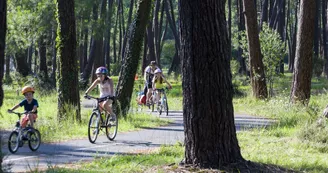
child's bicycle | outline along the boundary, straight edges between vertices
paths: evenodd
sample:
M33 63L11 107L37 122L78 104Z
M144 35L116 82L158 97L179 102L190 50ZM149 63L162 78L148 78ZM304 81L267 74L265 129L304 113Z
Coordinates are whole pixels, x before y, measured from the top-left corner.
M15 128L11 133L9 137L8 144L8 148L11 153L14 153L18 151L19 147L22 147L27 140L29 148L33 151L35 151L40 147L41 141L41 137L40 132L36 129L32 127L28 126L24 128L23 129L20 123L21 117L21 116L29 112L20 113L16 112L8 111L8 113L12 113L18 115L18 120L16 123Z
M115 97L110 97L98 98L87 95L86 94L85 98L89 99L93 99L97 100L96 108L94 108L90 116L90 118L88 126L88 135L89 141L94 144L96 140L99 133L99 131L103 130L104 127L105 129L106 135L108 139L112 141L116 137L117 133L118 125L118 120L115 114L113 115L109 114L104 108L102 108L103 112L100 109L99 103L108 99L112 99L114 104ZM104 121L103 114L104 111L105 113L105 119Z
M165 89L157 89L153 92L152 98L154 98L151 100L155 100L156 96L156 90L159 92L161 92L161 97L159 101L157 103L157 113L158 111L159 115L161 115L163 111L163 109L167 117L168 115L168 113L169 109L167 100L166 91L168 91L168 90L167 86ZM152 111L154 108L154 103L152 106Z

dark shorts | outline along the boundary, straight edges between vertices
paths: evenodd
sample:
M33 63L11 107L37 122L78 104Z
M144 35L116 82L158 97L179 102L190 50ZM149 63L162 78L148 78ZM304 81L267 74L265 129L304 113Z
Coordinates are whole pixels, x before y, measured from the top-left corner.
M150 88L152 88L152 82L148 82L147 85L148 90Z

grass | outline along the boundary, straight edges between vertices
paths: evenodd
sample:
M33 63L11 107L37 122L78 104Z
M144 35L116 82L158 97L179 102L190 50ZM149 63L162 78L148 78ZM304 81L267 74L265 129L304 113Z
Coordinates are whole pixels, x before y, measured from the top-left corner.
M92 162L88 163L83 163L83 165L75 165L69 169L65 168L54 168L47 170L50 172L59 172L64 173L81 172L89 173L96 172L102 172L106 173L111 172L115 173L118 172L147 172L147 170L151 172L161 172L150 168L159 167L166 164L171 163L176 163L182 160L183 152L183 148L181 143L177 143L176 145L172 146L163 146L158 149L139 154L121 155L122 156L116 155L109 158L102 158L96 159Z

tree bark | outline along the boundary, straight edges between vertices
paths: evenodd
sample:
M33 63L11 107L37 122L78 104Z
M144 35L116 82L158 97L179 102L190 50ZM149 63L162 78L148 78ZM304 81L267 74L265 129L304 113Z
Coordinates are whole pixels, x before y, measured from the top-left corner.
M16 71L24 77L25 77L31 73L31 71L28 67L28 65L26 61L27 51L28 50L18 50L15 55L16 69Z
M74 0L56 0L57 4L57 12L58 16L57 19L58 25L57 38L58 57L57 64L58 62L57 80L58 102L58 117L59 121L70 118L76 120L81 121L80 108L80 100L79 91L78 76L79 72L78 67L78 63L76 55L76 30L74 8ZM72 113L72 109L75 115L71 115Z
M298 25L297 40L295 60L293 78L291 94L291 100L293 103L300 102L305 105L307 105L309 101L310 97L311 84L312 70L313 43L314 29L315 12L316 6L316 2L314 1L301 0L300 9L300 15L298 19L299 20Z
M38 44L39 52L38 50L40 62L40 67L39 67L41 75L44 79L45 80L49 79L48 78L47 62L45 61L47 61L46 54L46 44L44 40L44 38L42 35L38 42Z
M0 1L0 108L3 104L4 94L2 84L4 72L4 65L5 53L6 39L7 21L7 0L4 0ZM0 156L0 172L2 167L1 168L2 160L2 156ZM0 143L1 141L1 135L0 137Z
M243 0L245 20L246 26L249 53L250 73L251 82L253 94L253 96L260 99L267 98L268 94L267 89L265 75L264 70L264 66L262 60L262 56L260 46L257 21L256 13L255 9L254 4L251 0Z
M57 62L56 64L57 60L57 55L56 40L57 35L55 27L53 27L52 32L52 65L51 80L55 88L56 86L56 78Z
M238 31L241 32L245 30L245 23L243 13L243 9L242 0L237 0L237 9L239 22L238 23ZM247 71L245 59L243 56L243 50L239 45L238 49L237 56L238 63L239 61L240 66L239 71L238 69L239 74L246 74ZM241 41L241 37L239 33L238 38L238 43L240 39Z
M232 85L229 58L228 40L227 31L224 0L208 1L186 0L179 1L181 47L183 86L183 109L185 142L185 163L206 168L220 168L238 162L243 161L236 136L236 131L234 123L234 117L232 99Z
M324 73L326 78L328 78L328 54L327 37L328 28L327 25L327 10L326 12L327 6L327 2L326 0L322 0L322 28L323 48L323 58L325 63L324 66Z
M130 107L130 103L133 90L134 80L138 65L140 61L140 56L142 48L143 40L146 28L148 22L151 8L151 0L139 0L134 21L129 29L129 41L127 45L127 51L124 58L124 62L121 68L118 85L117 84L116 92L121 107L122 115L125 116L128 111Z
M267 23L268 21L268 0L264 0L262 7L261 17L260 24L260 30L262 27L264 22Z

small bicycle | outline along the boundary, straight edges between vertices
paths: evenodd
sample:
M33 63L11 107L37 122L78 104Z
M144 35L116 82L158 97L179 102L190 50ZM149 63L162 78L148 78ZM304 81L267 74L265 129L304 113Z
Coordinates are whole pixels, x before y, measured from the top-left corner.
M29 112L20 113L16 112L8 111L8 113L12 113L18 115L18 120L16 123L15 128L11 133L9 137L8 144L8 148L11 153L15 153L18 151L19 147L22 147L27 140L29 148L33 151L35 151L40 147L41 141L41 137L40 132L36 129L28 125L27 127L23 128L22 127L20 123L21 117L23 115Z
M168 106L166 92L165 90L168 90L167 86L165 89L155 89L162 94L161 99L160 97L160 101L157 102L157 111L159 114L160 116L162 113L164 109L165 112L167 117L168 115L169 108ZM155 98L151 100L155 100L157 92L156 94L156 92L155 90L152 97ZM152 106L152 110L154 109Z
M90 116L90 118L88 128L88 135L89 141L94 144L96 140L99 133L99 131L103 130L104 127L105 129L106 135L109 140L114 140L117 134L118 124L118 120L115 114L113 115L109 114L105 109L98 105L101 102L109 99L113 100L113 104L114 103L115 97L110 97L110 96L102 98L93 97L86 94L85 98L89 99L93 99L97 100L96 108L94 108ZM105 122L104 120L103 115L105 112ZM101 107L103 111L100 110Z

